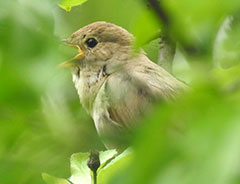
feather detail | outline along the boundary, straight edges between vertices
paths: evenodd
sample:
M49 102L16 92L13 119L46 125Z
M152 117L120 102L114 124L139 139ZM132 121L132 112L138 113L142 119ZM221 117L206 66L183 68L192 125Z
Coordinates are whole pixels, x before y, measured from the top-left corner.
M100 89L96 97L93 108L93 117L95 124L100 136L116 137L117 135L132 129L138 121L138 118L147 111L154 100L163 100L169 102L173 100L185 90L189 87L176 79L161 67L150 61L143 55L141 57L124 65L121 69L111 73Z

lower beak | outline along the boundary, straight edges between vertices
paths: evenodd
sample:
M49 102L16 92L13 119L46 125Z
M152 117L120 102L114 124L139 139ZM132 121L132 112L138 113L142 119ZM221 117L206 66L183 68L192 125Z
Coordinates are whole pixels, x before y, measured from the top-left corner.
M59 67L62 68L67 68L74 67L78 65L78 61L82 59L84 57L84 53L80 47L76 45L71 45L69 46L77 49L78 49L78 54L71 59L60 64Z

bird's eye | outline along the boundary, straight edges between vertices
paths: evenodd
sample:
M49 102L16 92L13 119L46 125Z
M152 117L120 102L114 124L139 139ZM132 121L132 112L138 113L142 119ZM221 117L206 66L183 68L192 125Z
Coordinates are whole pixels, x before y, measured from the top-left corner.
M86 42L85 42L88 47L90 48L94 48L98 43L98 41L94 38L89 38L89 40L88 38Z

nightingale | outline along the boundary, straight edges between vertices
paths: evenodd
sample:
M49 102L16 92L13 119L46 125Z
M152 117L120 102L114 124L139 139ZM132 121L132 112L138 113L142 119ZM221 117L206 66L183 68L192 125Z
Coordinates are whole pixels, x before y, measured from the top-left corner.
M120 150L124 149L125 145L123 139L127 132L131 131L140 120L139 117L157 100L169 102L173 100L188 88L185 84L177 79L161 67L148 59L143 50L136 52L133 46L134 37L128 31L121 27L111 23L100 21L88 25L76 31L65 40L66 44L78 50L78 54L72 59L61 64L61 66L71 68L74 83L78 93L82 105L91 116L94 121L96 129L100 137L102 138L106 148L110 149L114 148Z

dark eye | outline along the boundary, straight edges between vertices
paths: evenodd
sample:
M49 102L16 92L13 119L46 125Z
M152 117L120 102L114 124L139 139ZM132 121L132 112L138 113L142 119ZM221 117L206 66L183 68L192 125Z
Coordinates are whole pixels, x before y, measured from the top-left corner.
M93 48L98 44L98 41L94 38L90 38L85 42L88 47Z

